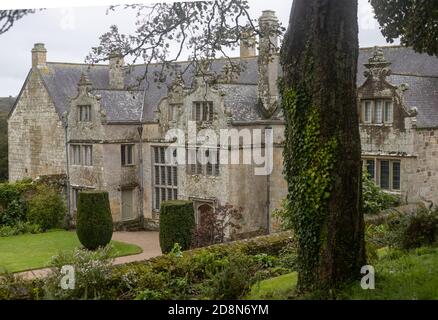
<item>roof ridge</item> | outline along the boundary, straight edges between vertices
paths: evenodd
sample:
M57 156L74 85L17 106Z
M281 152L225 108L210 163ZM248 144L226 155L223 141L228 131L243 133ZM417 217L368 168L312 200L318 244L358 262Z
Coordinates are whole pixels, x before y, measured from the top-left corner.
M55 65L53 64L60 65L74 65L79 66L100 67L108 67L108 65L106 64L91 64L83 63L65 62L58 62L50 61L52 62L47 62L47 64L50 64Z
M392 72L391 75L406 76L411 77L428 78L438 79L438 75L424 75L418 74L402 73Z

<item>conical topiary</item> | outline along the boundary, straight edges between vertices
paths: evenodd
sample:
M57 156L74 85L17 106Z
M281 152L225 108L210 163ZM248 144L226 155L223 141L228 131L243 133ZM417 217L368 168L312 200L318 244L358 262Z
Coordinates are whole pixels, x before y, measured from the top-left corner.
M94 250L100 247L104 247L111 241L113 230L113 224L109 201L108 192L92 190L93 191L84 191L79 193L77 209L77 235L82 245L89 250Z

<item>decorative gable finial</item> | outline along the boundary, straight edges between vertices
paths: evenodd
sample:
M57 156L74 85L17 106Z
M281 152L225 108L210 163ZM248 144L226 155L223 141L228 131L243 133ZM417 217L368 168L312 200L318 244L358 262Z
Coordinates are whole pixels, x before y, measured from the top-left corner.
M79 94L86 94L92 90L92 83L88 77L83 71L81 74L81 75L78 85Z
M367 70L366 69L364 73L365 77L377 80L384 79L391 74L391 69L388 67L392 64L385 58L384 54L383 49L375 46L372 55L368 60L368 63L364 64Z

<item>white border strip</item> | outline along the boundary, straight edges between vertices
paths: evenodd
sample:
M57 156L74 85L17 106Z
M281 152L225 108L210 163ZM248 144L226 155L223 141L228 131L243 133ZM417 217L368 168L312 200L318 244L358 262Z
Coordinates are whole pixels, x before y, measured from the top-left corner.
M125 4L154 3L160 2L161 3L184 2L189 2L195 0L151 0L147 1L143 0L1 0L0 5L0 10L13 9L28 9L51 8L76 7L89 7L100 6L121 5Z

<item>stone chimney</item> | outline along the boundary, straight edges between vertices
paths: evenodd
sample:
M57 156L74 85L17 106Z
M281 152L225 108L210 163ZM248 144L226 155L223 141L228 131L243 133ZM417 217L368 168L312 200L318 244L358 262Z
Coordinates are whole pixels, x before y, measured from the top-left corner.
M46 61L47 51L43 43L37 43L33 45L35 46L34 47L31 52L32 52L32 68L45 68L47 60Z
M259 19L260 34L259 55L258 61L259 71L259 98L266 112L266 116L270 117L277 108L278 96L279 96L277 82L279 74L279 57L277 52L278 50L278 37L277 30L279 26L279 22L274 11L267 10L269 11L263 11L262 15Z
M240 47L240 57L243 58L252 57L256 56L256 41L255 37L250 34L247 33L249 32L242 32L241 36Z
M122 55L118 52L113 52L109 57L109 84L111 89L120 89L118 90L124 89L124 59Z

